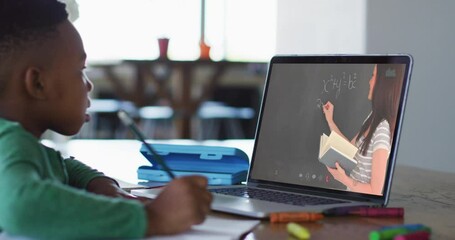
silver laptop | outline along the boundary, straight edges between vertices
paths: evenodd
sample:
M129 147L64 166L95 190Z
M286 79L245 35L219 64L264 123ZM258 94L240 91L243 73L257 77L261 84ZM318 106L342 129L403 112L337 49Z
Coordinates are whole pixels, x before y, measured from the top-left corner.
M246 185L236 186L217 186L209 188L214 197L212 205L213 210L260 218L268 217L271 212L300 211L319 212L330 208L346 206L385 206L389 198L412 66L411 55L351 55L275 56L270 61L257 128L253 153ZM321 135L329 135L333 131L337 131L348 140L357 145L358 150L353 158L357 163L356 167L348 173L344 172L344 182L334 179L336 174L343 176L343 171L334 170L320 161ZM159 194L160 189L132 190L133 194L154 198ZM330 127L326 115L333 108L333 120ZM364 147L361 142L369 143Z

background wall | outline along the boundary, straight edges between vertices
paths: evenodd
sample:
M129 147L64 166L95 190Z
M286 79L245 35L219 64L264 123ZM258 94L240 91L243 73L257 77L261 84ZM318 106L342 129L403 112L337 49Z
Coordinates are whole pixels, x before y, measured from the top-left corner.
M277 54L289 53L298 54L321 53L408 53L414 56L414 67L398 156L398 163L448 172L455 172L455 158L453 153L454 143L453 138L455 119L454 102L455 80L453 76L453 65L455 61L455 31L451 25L455 20L455 16L452 12L455 7L455 1L445 0L428 1L422 0L388 0L308 1L289 0L278 1L277 42Z
M335 52L340 53L344 52L349 53L362 53L365 49L365 19L366 9L364 0L345 0L341 1L325 0L286 0L282 1L277 1L277 53L282 54L309 53L331 53Z

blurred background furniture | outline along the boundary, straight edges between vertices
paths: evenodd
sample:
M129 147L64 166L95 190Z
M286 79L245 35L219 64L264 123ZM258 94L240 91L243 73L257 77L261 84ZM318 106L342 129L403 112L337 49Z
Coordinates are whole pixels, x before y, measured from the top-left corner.
M235 107L229 106L222 102L211 102L207 101L201 105L197 113L197 118L199 122L199 131L197 131L199 135L198 139L244 139L247 135L243 126L242 125L242 121L247 120L255 120L255 112L252 108L246 107Z
M146 106L140 108L138 113L140 121L140 125L145 136L154 139L170 139L175 137L175 132L172 124L174 113L173 109L168 106Z
M119 120L116 113L120 110L123 110L129 113L133 118L137 118L138 113L138 109L136 108L135 104L129 101L125 101L114 99L91 99L91 104L89 108L88 107L88 112L91 116L91 120L83 126L76 138L100 138L104 139L121 138L126 138L127 134L127 130Z
M224 136L219 133L207 133L208 129L220 129L206 126L194 127L193 120L201 117L205 120L209 119L226 119L230 128L225 137L250 137L254 136L255 114L259 111L260 91L264 80L267 64L259 62L243 62L202 60L186 61L177 61L166 59L157 59L155 60L124 60L119 63L103 63L91 64L91 68L101 70L101 75L109 84L112 91L109 95L121 101L126 101L130 102L139 109L148 106L157 106L157 108L144 109L142 119L145 123L145 117L149 119L153 111L159 111L167 107L172 111L172 117L168 116L172 123L173 129L169 136L187 139ZM230 116L227 111L223 111L223 116L214 116L215 112L206 107L200 108L205 102L213 100L220 102L227 107L234 107L223 109L230 111ZM239 77L237 89L232 88L227 92L223 90L223 80L227 77L234 78ZM120 65L128 67L132 72L132 77L126 79L121 77L122 72L114 70ZM241 82L244 78L249 78L256 82L253 87ZM195 131L202 128L207 130L202 134ZM250 114L243 114L246 110ZM246 108L233 110L233 108ZM150 120L148 125L143 125L150 127ZM231 130L236 132L231 134Z

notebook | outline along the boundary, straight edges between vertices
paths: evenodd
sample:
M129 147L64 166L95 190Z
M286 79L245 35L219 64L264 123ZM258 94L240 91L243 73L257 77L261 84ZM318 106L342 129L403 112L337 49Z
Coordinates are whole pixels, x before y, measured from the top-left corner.
M237 214L257 218L267 218L271 212L300 211L319 212L329 208L345 206L384 206L388 203L397 153L412 67L412 56L404 54L394 55L348 55L274 56L270 61L268 69L258 121L253 152L246 185L210 187L214 197L212 210ZM359 145L355 158L358 163L349 175L345 174L344 183L335 179L332 168L319 161L320 138L322 134L329 135L333 131L338 131L348 140ZM154 198L159 192L158 188L157 189L133 190L133 194ZM333 109L333 121L337 128L329 127L330 112L324 113L323 108Z

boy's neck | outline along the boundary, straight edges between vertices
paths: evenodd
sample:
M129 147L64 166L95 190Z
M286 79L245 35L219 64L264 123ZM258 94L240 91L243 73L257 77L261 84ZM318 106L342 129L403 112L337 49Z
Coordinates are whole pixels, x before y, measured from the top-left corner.
M15 105L8 104L2 100L0 102L0 117L9 121L18 122L25 130L29 132L36 137L40 138L44 131L38 130L37 123L33 116L33 113L31 113L25 108L20 104L13 104Z

